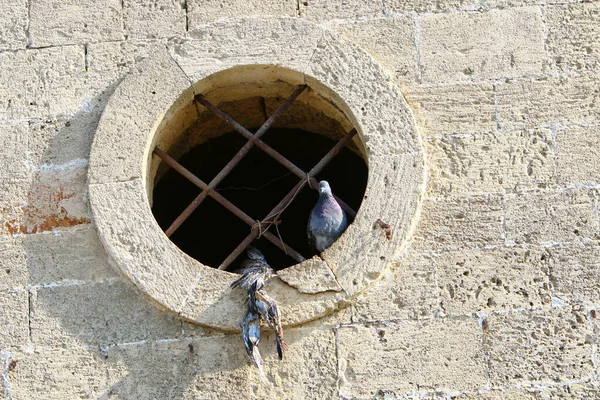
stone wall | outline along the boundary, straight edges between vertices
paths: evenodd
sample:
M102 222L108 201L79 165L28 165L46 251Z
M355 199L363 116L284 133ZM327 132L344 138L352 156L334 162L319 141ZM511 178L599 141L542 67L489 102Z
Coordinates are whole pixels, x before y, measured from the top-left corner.
M230 399L248 398L575 399L600 398L597 363L597 344L600 262L600 3L544 0L265 0L261 1L139 0L0 0L0 259L0 396L6 399L68 399L85 398L154 399L201 398ZM267 15L301 18L316 22L362 47L392 75L414 112L423 139L429 176L420 219L405 256L382 280L350 306L332 315L286 331L290 349L282 362L264 345L265 371L272 387L263 388L246 356L240 338L185 322L145 297L111 267L88 208L86 175L91 141L106 101L132 65L180 37L202 35L205 24L218 20Z

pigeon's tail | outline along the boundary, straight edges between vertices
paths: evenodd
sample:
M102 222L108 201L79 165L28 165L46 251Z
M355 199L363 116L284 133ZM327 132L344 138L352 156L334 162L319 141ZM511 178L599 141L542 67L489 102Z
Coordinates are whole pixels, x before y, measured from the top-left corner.
M263 362L263 360L260 354L258 347L255 346L252 351L252 359L258 371L259 378L266 387L269 387L270 385L269 381L267 379L262 366Z

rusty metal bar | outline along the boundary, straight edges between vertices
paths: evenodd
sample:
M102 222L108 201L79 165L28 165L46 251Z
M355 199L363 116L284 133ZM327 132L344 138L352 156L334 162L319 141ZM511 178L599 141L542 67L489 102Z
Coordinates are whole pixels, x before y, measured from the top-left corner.
M236 131L248 139L249 139L255 136L249 131L220 109L205 99L201 95L197 95L195 99L208 109L227 123ZM299 177L303 179L306 175L303 170L298 167L270 146L261 140L256 140L255 145L291 171ZM279 112L280 108L262 125L269 123L269 127L273 122L273 117L278 117L282 114ZM256 133L260 132L260 128ZM285 102L282 107L286 105Z
M162 150L156 146L154 153L169 165L201 189L205 191L208 187L208 185L184 167ZM217 192L212 189L207 193L223 206L233 213L252 228L256 225L256 221L254 220L233 204ZM284 243L276 236L268 232L264 232L263 235L274 244L299 262L304 261L304 257L299 253Z
M254 144L258 147L288 169L297 176L302 179L306 178L307 174L293 163L270 146L261 140L257 140ZM255 136L245 128L238 123L232 118L220 109L205 99L201 95L197 95L195 99L216 115L232 126L234 129L245 137L249 139ZM334 195L335 198L348 215L352 217L356 216L356 212L341 199ZM267 124L275 116L279 117L281 107L264 123ZM347 140L341 139L345 141L342 146L337 150L334 156L343 148ZM357 132L354 128L351 132L354 132L352 136ZM330 161L333 156L326 162L326 163ZM282 106L286 105L286 101ZM260 128L256 133L260 132ZM312 180L310 185L313 185ZM315 185L311 187L318 187Z
M322 170L344 147L349 140L357 133L356 129L352 129L349 133L344 136L309 172L305 177L305 179L298 182L288 193L267 215L267 217L279 214L287 205L300 191L307 182L307 180L311 180L311 184L318 182L312 177L322 171ZM253 229L250 233L221 264L218 269L223 270L227 268L252 242L257 237L258 233ZM338 199L339 203L345 205L352 212L351 216L353 217L357 214L349 207L345 203ZM272 223L269 223L263 228L265 233L268 230Z
M207 186L177 218L164 233L170 237L196 209L208 195L210 191L214 189L244 157L250 150L254 144L268 129L272 124L306 88L305 84L296 89L286 101L263 125L255 134L248 138L248 142L244 145L228 163L210 182Z

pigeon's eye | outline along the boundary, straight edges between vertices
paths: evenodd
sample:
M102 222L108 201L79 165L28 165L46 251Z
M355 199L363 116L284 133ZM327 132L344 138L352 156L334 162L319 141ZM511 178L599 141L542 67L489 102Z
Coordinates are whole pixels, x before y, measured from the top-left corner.
M239 269L244 258L244 249L253 242L262 249L273 267L278 270L296 264L321 251L307 236L307 223L320 193L329 189L325 179L335 188L334 195L346 215L341 233L358 210L364 195L368 171L362 155L364 151L353 126L339 109L334 109L312 87L278 81L272 85L243 83L244 96L240 95L240 83L207 91L194 98L199 114L180 135L180 139L169 146L159 144L154 151L157 171L154 184L152 211L161 228L179 248L205 265L231 270Z

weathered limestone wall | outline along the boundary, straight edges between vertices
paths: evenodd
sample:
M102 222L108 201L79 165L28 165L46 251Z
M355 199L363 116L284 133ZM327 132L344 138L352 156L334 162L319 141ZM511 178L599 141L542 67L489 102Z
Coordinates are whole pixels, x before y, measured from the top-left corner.
M0 396L6 399L62 399L293 398L536 399L599 399L596 308L600 306L600 191L600 2L528 0L264 0L260 1L142 0L0 0ZM287 332L290 349L282 363L265 346L266 372L273 388L262 388L237 335L228 335L183 322L138 292L111 267L92 222L87 201L86 166L96 125L108 97L133 64L181 36L203 35L203 24L238 17L267 15L298 17L317 22L366 50L394 77L414 112L424 141L429 177L420 220L406 257L385 278L347 309Z

